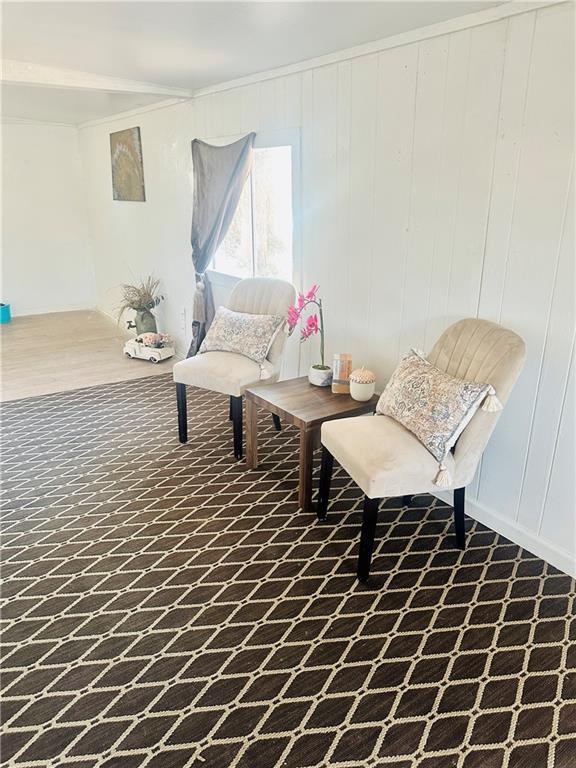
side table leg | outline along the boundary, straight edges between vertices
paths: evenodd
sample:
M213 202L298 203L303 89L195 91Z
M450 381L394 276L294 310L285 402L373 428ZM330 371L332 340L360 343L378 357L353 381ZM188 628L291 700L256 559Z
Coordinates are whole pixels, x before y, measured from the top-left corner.
M248 397L246 397L246 456L247 466L251 469L256 469L258 465L258 437L257 432L258 428L257 419L257 408L254 402Z
M310 512L312 508L312 488L313 460L315 436L318 430L300 430L300 437L299 481L299 506L305 512Z

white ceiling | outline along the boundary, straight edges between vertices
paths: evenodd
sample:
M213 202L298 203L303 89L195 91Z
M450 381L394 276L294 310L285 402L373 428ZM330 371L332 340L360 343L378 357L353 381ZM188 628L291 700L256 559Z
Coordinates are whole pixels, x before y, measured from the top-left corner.
M493 6L499 2L437 1L395 2L3 2L2 56L6 59L57 68L193 91L218 83L301 61L404 32ZM8 117L74 123L102 117L166 98L167 96L82 90L47 89L28 84L12 83L3 89L3 115Z

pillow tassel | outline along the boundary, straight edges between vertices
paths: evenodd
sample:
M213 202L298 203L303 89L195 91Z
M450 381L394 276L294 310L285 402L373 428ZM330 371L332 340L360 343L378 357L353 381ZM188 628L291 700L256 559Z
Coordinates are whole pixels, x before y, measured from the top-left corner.
M261 362L260 367L260 380L265 380L271 378L271 375L268 369Z
M490 386L488 393L482 404L482 410L488 412L497 412L502 410L502 405L496 394L494 387Z
M452 483L452 479L449 471L444 464L441 463L439 466L439 470L435 478L434 483L436 486L443 487L450 487Z

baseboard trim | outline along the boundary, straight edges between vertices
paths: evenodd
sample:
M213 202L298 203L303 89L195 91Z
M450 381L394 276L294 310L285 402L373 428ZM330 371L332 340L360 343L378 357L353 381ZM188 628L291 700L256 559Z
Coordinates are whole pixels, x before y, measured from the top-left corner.
M568 552L545 540L519 524L506 518L494 511L483 506L475 498L466 498L466 514L481 523L512 541L572 577L576 579L576 558ZM452 505L452 492L437 492L435 496L448 504Z

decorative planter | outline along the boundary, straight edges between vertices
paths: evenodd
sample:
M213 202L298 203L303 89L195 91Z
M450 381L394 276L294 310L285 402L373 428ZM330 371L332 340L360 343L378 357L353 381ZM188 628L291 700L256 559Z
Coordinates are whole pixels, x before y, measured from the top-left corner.
M364 367L351 373L349 378L350 384L350 395L354 400L362 402L368 401L373 396L375 391L376 377L374 373Z
M155 334L157 331L156 319L150 310L146 309L136 310L135 322L137 335L139 335L150 332Z
M325 387L330 386L332 381L332 369L327 366L323 368L314 365L309 368L308 377L310 383L316 386Z
M350 394L353 399L361 402L368 401L374 395L375 389L375 383L361 383L350 381Z

